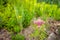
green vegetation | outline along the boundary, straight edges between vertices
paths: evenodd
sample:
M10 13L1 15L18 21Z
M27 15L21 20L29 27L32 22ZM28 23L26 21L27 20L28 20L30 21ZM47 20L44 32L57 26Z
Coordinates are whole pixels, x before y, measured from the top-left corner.
M12 35L12 40L25 40L25 37L23 35L15 34L17 35Z
M35 17L38 18L36 17L41 17L42 19L46 21L48 18L51 18L55 20L60 20L60 8L58 6L60 6L60 4L59 3L55 4L48 4L45 2L37 2L37 0L12 0L14 1L10 0L0 0L0 30L2 28L6 28L10 31L16 32L17 33L21 31L22 29L26 28L30 25L30 21ZM34 36L39 35L40 37L40 39L39 40L41 39L42 40L46 37L47 37L47 33L46 35L45 31L41 31L44 29L41 29L46 27L41 27L40 29L40 33L37 29L35 32L35 33L33 33ZM24 37L23 36L19 36L18 33L16 36L12 36L12 40L24 40ZM37 32L39 33L37 35L36 31ZM56 0L56 1L57 1L58 0ZM53 1L53 3L54 3L54 2ZM58 4L59 5L57 5L57 4Z

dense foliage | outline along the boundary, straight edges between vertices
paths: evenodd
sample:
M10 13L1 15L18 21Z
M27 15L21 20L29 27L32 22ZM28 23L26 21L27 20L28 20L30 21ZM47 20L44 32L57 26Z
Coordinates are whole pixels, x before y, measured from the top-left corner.
M37 2L44 2L50 4L54 4L58 5L59 8L60 6L60 0L37 0Z

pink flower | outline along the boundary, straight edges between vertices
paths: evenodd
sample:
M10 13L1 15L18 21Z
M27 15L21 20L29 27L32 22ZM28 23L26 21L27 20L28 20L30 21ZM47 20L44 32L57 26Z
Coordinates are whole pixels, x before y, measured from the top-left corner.
M46 22L44 22L44 21L39 18L40 19L34 20L34 24L35 24L39 27Z

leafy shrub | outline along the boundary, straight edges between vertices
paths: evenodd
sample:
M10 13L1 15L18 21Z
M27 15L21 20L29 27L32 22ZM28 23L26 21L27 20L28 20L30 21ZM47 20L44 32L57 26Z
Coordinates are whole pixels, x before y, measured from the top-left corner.
M8 28L6 29L10 29L10 30L14 28L14 26L19 26L18 22L17 21L17 20L14 9L12 5L8 4L7 5L7 6L0 10L1 11L0 14L1 14L0 17L1 21L0 19L1 23L1 25L0 23L1 27L5 27L4 26Z
M21 31L21 28L19 26L15 26L13 29L13 31L17 33Z
M0 16L0 28L2 28L2 18Z
M43 17L43 19L52 18L56 20L59 20L60 19L59 15L60 16L59 12L60 12L59 10L60 8L57 7L57 5L53 5L47 4L44 2L40 3L37 3L37 7L35 4L36 7L35 8L36 10L35 11L38 17Z
M45 40L45 39L47 36L46 29L45 25L41 25L43 26L39 26L41 27L39 28L38 29L36 25L35 30L30 36L33 38L33 37L36 38L38 39L36 40Z
M54 15L54 19L59 21L60 19L60 8L58 9L57 9Z
M12 40L25 40L25 37L23 35L17 34L16 35L12 35Z
M16 16L16 17L20 15L21 16L23 17L19 19L17 18L20 25L22 25L24 28L28 26L29 25L31 20L34 16L34 3L33 2L35 1L31 1L31 4L29 0L28 1L24 0L26 1L22 1L22 3L17 5L15 4ZM33 3L33 4L32 5L32 3ZM25 4L27 5L24 5Z

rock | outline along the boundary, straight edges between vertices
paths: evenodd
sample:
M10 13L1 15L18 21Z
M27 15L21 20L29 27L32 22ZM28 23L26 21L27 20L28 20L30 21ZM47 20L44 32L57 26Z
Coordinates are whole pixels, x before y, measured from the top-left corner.
M52 32L47 39L48 40L56 40L56 35Z

